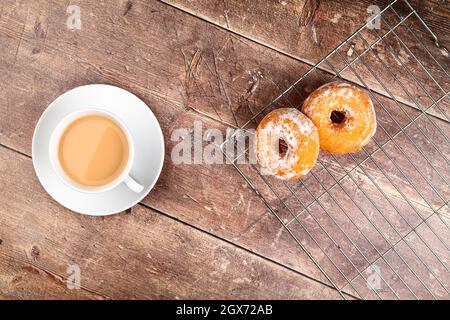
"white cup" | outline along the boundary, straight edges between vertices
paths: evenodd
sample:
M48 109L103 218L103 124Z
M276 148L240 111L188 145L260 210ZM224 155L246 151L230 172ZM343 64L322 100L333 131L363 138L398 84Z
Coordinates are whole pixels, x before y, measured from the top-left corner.
M131 177L130 173L134 159L134 145L133 140L128 130L121 120L114 115L104 110L92 108L88 108L69 114L58 123L51 136L50 140L49 149L50 161L54 170L63 182L70 187L80 192L91 193L97 193L107 191L113 189L123 182L131 191L138 193L142 192L145 187ZM58 158L58 150L60 139L67 126L80 117L89 115L99 115L110 118L112 120L122 129L125 134L128 144L128 161L124 169L120 175L112 181L107 184L100 186L87 186L79 184L71 179L64 171L62 168Z

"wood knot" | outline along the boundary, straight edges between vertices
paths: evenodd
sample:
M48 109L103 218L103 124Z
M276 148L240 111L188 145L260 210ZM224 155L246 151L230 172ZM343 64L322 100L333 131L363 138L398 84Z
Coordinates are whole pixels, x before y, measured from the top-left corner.
M33 259L38 259L40 255L40 249L35 245L33 245L31 249L31 255Z

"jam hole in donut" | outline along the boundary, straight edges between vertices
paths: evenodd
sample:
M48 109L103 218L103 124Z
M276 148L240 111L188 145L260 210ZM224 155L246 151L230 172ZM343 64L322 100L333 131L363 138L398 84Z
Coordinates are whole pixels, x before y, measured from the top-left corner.
M330 119L334 125L335 124L338 125L343 124L346 119L346 115L345 112L336 110L333 110L330 115Z
M288 146L285 140L281 138L278 140L279 150L279 156L282 158L286 156L288 150Z

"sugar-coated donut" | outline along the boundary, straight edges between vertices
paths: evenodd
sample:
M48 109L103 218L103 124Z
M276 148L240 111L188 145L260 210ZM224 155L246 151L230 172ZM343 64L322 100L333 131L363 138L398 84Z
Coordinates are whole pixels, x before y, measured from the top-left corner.
M261 167L261 173L272 175L284 180L291 180L298 179L306 175L315 164L319 153L319 138L317 129L314 125L311 120L298 110L294 108L281 108L273 111L266 115L257 127L255 134L255 152L256 158ZM280 143L288 149L280 152Z
M302 110L312 121L318 129L321 149L333 154L342 154L356 152L366 145L375 133L376 129L376 117L372 101L365 91L351 84L340 82L332 82L322 86L311 93L302 106Z

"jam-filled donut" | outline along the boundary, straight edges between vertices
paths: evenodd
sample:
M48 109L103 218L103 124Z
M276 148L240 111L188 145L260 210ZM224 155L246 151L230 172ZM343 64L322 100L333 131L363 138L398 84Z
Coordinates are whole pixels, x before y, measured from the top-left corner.
M292 180L300 178L306 175L315 164L318 157L319 149L319 138L317 129L312 122L302 113L294 108L281 108L273 111L266 115L257 127L255 134L255 152L256 158L262 169L263 174L273 175L284 180Z
M375 133L376 129L376 117L372 101L366 92L359 88L350 84L341 82L332 82L322 86L314 91L305 101L302 107L302 111L311 119L318 129L321 149L333 154L342 154L356 152L366 145Z

